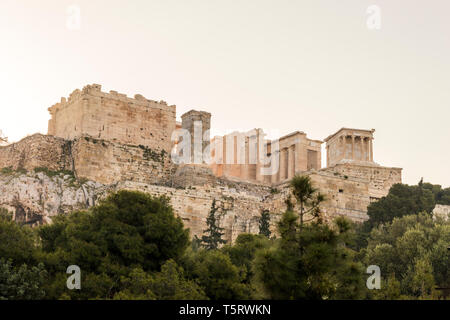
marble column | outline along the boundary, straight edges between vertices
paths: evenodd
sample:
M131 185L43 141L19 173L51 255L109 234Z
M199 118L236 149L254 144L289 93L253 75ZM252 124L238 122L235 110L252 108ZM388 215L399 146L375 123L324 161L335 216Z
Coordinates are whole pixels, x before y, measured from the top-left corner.
M364 143L364 139L361 135L360 140L360 160L363 161L365 160Z
M278 165L273 168L277 170L273 172L272 173L271 178L271 182L273 183L277 183L281 180L279 179L280 175L280 154L279 150L275 150L271 149L272 157L272 162L276 162L277 164Z
M355 160L355 136L353 135L351 135L352 143L352 152L351 159L354 160Z
M228 170L227 161L228 161L227 156L227 141L226 136L223 136L222 139L222 149L223 147L222 154L222 173L224 176L228 174Z
M260 182L264 181L264 177L261 172L263 164L261 163L262 159L261 159L264 148L262 144L263 143L260 134L260 133L258 130L257 137L257 144L256 153L257 151L256 158L256 180Z
M327 165L329 168L330 164L330 160L329 160L330 158L330 154L329 156L330 150L329 145L326 146L327 160Z
M370 159L370 151L369 138L366 137L365 139L364 137L365 152L364 156L365 155L364 159L365 161L369 161Z
M373 162L373 138L370 138L370 161Z
M286 173L287 168L286 167L287 154L287 150L288 149L284 148L280 150L280 181L282 181L286 179L287 178Z
M288 172L288 179L289 179L293 178L295 171L295 146L293 145L288 148L288 162L287 160L288 166L287 168Z
M243 144L244 144L243 149L243 156L242 158L243 162L241 165L241 170L242 178L246 180L250 179L249 178L249 148L248 137L244 137Z

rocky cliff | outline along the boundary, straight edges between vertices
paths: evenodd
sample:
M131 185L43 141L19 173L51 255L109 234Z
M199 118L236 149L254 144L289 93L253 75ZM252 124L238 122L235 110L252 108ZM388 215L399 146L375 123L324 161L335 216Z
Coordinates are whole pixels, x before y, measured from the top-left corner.
M206 227L206 220L214 200L217 206L219 225L225 229L225 239L232 242L241 232L259 233L259 218L264 210L271 212L271 227L274 232L280 214L286 210L286 199L292 194L287 181L271 185L215 176L208 165L174 165L166 151L156 150L143 146L129 145L83 136L71 141L51 136L36 134L11 145L0 147L0 207L12 212L16 221L33 225L51 222L51 217L92 206L109 193L120 189L137 190L158 196L164 195L169 197L175 212L184 222L185 226L191 230L191 236L201 237ZM361 222L367 219L367 207L369 203L386 194L393 183L401 182L401 172L393 168L343 164L319 170L312 170L301 173L310 176L314 184L327 197L322 209L325 221L329 221L339 215L344 215L355 221Z
M56 172L43 169L29 172L22 170L15 171L8 169L2 169L0 175L0 207L4 208L13 213L13 219L19 222L33 225L51 222L51 217L56 215L70 212L79 209L84 209L95 204L98 199L106 194L112 187L89 181L77 180L72 174L61 172Z
M7 168L0 170L0 207L4 208L13 213L13 218L18 222L33 225L51 223L51 218L60 214L66 214L76 210L88 209L111 192L125 189L141 191L156 196L166 196L170 198L175 214L182 219L186 227L190 229L191 235L201 237L206 226L206 219L215 198L217 208L219 224L224 228L224 239L234 241L239 234L245 232L259 233L259 218L262 211L268 207L269 202L265 201L271 195L270 188L252 185L245 185L222 180L209 181L208 174L197 172L199 168L194 168L197 173L188 183L184 178L176 182L176 187L151 184L135 181L125 181L107 185L83 179L78 179L69 171L52 171L47 169L39 168L28 172L24 169L14 170ZM183 168L181 172L186 173L189 169ZM276 219L275 215L272 223L274 228Z

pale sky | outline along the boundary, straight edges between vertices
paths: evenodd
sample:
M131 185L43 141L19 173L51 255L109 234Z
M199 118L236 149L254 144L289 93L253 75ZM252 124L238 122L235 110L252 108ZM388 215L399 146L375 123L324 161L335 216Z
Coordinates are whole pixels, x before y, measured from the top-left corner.
M403 182L415 185L422 177L432 183L450 186L450 17L450 0L342 0L278 1L250 0L130 0L126 1L0 0L0 81L1 99L0 128L13 142L36 132L46 133L49 115L46 109L76 89L92 83L102 84L104 91L115 90L133 97L137 92L149 99L166 101L177 106L177 116L191 109L205 110L212 113L213 132L259 128L282 135L298 130L306 132L311 139L323 139L343 127L368 129L375 128L374 160L381 165L403 167ZM370 15L365 12L370 5L377 5L381 10L381 30L370 30L365 23ZM67 27L69 5L77 5L81 11L80 30Z

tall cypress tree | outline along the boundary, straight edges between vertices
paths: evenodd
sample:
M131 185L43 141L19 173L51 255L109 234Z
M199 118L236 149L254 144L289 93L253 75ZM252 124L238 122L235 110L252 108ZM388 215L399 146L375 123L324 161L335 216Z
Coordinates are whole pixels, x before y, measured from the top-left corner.
M208 228L203 232L207 234L202 237L202 243L204 247L208 250L213 250L218 248L220 244L224 244L227 242L222 239L224 229L219 227L217 224L217 221L215 215L218 209L216 206L216 202L214 198L211 208L210 212L207 219L207 224Z
M259 234L266 236L264 237L270 238L271 233L270 228L270 214L268 210L263 210L261 214L261 216L259 220Z

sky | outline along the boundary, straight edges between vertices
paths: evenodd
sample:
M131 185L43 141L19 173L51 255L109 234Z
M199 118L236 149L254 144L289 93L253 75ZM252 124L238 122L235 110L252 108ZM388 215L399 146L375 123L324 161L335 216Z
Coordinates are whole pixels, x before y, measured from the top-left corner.
M139 93L149 99L166 101L177 106L177 117L192 109L212 112L212 133L261 128L272 135L283 135L297 130L306 132L309 138L322 140L342 127L375 129L374 160L381 165L403 168L403 183L416 184L420 179L446 187L450 187L450 0L343 0L339 1L327 0L244 0L130 0L126 1L0 0L0 129L12 141L17 141L29 134L47 132L48 108L76 89L92 83L102 84L102 91L116 90L129 96ZM374 4L379 15L367 9Z

